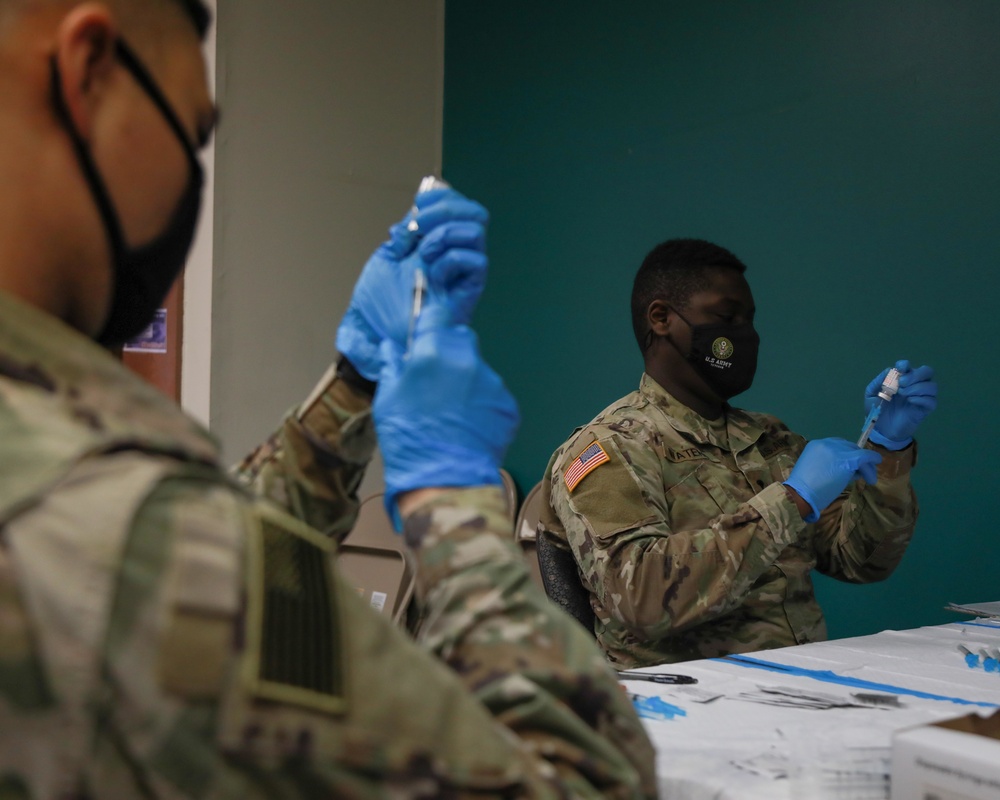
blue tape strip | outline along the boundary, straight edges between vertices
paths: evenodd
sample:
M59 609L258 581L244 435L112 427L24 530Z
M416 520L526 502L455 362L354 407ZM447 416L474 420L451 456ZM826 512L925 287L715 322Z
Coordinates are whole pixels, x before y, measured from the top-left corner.
M948 623L954 625L959 625L964 627L971 626L978 627L982 627L994 630L1000 631L1000 624L991 624L987 623L975 622L969 621L971 622L953 623Z
M961 705L969 705L987 708L999 708L999 704L938 695L888 684L883 684L839 675L829 670L813 670L789 666L740 655L733 655L711 660L752 668L810 678L818 681L837 684L851 687L949 702Z

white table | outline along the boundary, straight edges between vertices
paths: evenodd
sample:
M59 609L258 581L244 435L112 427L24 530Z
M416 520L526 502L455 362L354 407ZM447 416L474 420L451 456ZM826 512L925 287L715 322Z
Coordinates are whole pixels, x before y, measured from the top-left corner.
M981 619L767 651L725 659L702 660L651 668L642 671L679 673L697 678L696 686L665 685L644 681L622 680L629 692L646 698L673 717L665 720L645 719L646 728L656 748L661 798L672 800L782 800L786 798L887 798L891 736L895 730L979 711L985 715L1000 707L1000 672L986 672L982 666L970 668L958 645L973 651L1000 647L1000 620ZM784 702L813 698L819 705L861 701L862 707L805 708L763 704L767 697ZM778 689L790 694L768 694Z

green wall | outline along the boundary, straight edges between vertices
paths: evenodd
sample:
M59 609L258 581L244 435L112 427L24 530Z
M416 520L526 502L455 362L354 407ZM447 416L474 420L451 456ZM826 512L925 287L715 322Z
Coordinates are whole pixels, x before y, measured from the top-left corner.
M921 430L919 464L913 479L923 508L915 539L897 574L881 585L853 587L820 578L818 588L834 637L954 620L944 602L1000 599L1000 532L997 524L998 366L1000 277L1000 3L867 0L853 2L661 0L602 2L446 0L444 173L457 187L485 203L492 212L490 284L477 318L485 353L520 400L524 423L506 463L524 493L539 479L549 456L573 428L637 385L642 365L629 328L630 280L647 250L663 239L679 236L705 237L731 249L748 264L762 339L761 362L754 387L737 401L741 406L775 413L807 437L857 437L863 417L862 393L869 378L901 356L933 365L940 379L940 407Z

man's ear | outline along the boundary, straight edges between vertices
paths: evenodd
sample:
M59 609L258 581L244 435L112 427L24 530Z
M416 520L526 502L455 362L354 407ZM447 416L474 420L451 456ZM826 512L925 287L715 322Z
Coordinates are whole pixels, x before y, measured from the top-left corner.
M54 57L58 66L58 78L66 110L79 135L86 141L90 139L95 114L104 96L109 77L116 67L116 44L118 33L114 18L107 6L93 2L75 6L60 22L56 32Z
M666 335L670 329L671 321L674 316L669 306L662 300L654 300L649 306L647 310L647 322L651 331L657 336L661 337Z

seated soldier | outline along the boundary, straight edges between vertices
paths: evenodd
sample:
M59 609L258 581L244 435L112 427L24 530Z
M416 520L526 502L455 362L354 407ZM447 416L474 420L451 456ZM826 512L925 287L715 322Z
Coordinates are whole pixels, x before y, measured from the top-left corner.
M634 278L631 321L646 366L638 390L612 403L554 452L544 477L549 535L571 549L594 610L596 637L615 666L633 667L793 645L826 639L826 626L809 577L813 569L843 581L862 583L886 579L901 559L914 529L918 506L908 477L915 460L914 430L937 403L932 369L899 362L900 390L880 415L868 449L837 438L806 442L774 417L729 406L728 400L749 388L755 374L759 338L753 324L755 307L743 264L731 252L703 240L666 241L649 253ZM866 387L865 400L872 403L885 372Z

